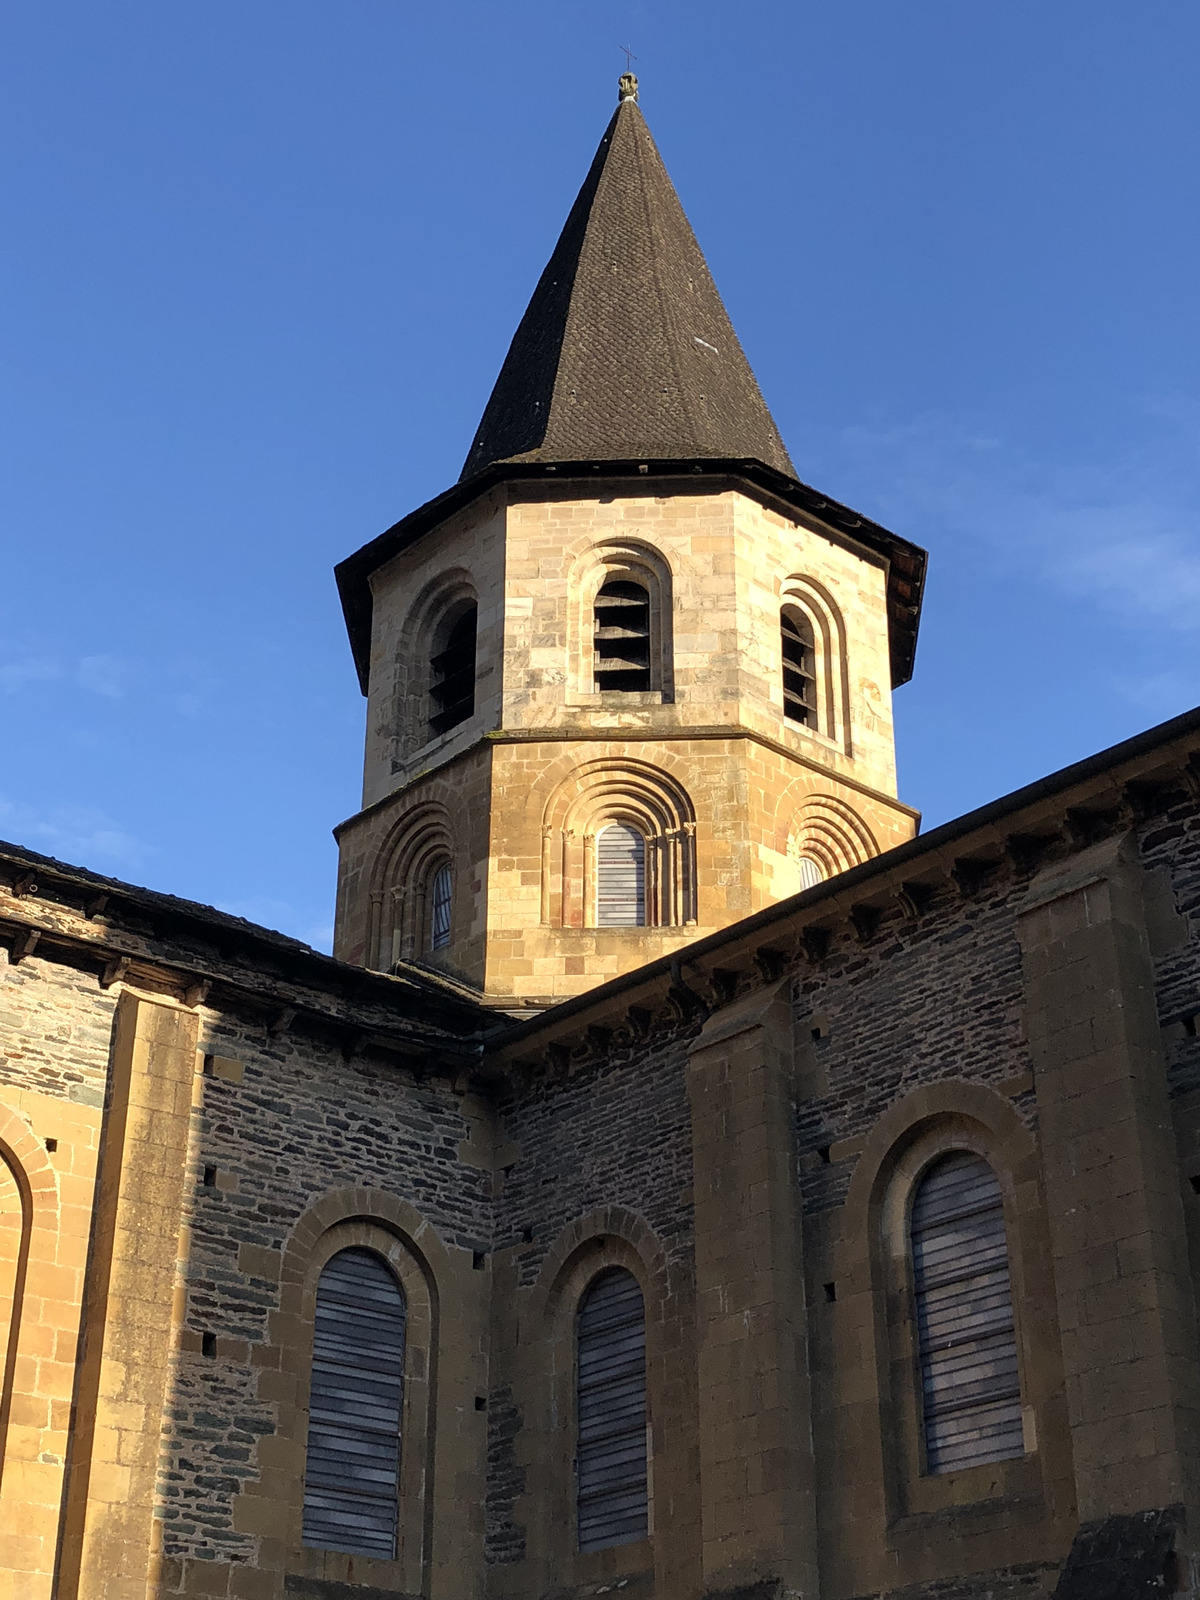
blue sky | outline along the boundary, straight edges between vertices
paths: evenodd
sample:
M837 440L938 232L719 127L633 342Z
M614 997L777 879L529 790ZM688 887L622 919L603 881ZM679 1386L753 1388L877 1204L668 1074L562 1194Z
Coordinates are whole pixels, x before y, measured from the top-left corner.
M901 792L933 825L1200 701L1200 225L1197 105L1200 11L1193 0L790 0L403 4L398 0L9 0L1 82L5 243L1 269L4 546L0 606L0 835L80 864L226 908L327 945L336 865L330 828L358 805L363 715L330 571L335 562L455 479L508 342L611 112L624 43L637 52L643 107L801 476L931 550L931 570L915 680L896 695Z

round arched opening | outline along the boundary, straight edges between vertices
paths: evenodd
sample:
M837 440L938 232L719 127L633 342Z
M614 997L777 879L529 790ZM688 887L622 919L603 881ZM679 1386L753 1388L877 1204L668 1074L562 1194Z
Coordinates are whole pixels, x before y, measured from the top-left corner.
M631 825L617 821L603 828L596 838L596 921L598 927L642 926L646 925L646 843L644 835Z

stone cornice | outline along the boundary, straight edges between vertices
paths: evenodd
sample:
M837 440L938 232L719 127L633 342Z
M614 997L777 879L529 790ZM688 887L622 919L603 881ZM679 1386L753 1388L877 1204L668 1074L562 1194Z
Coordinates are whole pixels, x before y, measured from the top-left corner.
M911 818L919 826L921 813L893 796L876 789L744 724L690 726L679 723L668 728L642 728L595 729L563 728L498 729L484 732L443 759L422 767L395 789L332 828L336 840L354 824L381 812L417 785L478 753L481 748L507 744L570 743L606 743L616 745L639 743L674 743L747 740L776 753L825 780L843 786Z

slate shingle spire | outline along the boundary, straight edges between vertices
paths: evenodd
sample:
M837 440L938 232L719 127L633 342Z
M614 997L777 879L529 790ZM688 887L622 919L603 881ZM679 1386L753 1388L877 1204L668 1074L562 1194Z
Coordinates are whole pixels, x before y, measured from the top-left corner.
M537 462L650 459L754 458L791 476L794 470L637 103L637 79L627 73L621 80L621 99L545 270L515 335L463 469L463 480L499 460Z

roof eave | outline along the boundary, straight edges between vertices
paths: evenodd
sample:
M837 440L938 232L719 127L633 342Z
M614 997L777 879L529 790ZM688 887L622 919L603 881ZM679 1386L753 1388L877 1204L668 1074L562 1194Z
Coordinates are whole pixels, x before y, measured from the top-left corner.
M748 483L790 509L802 511L867 548L882 559L887 567L889 628L893 689L908 681L912 674L927 560L927 552L870 519L761 461L749 458L701 458L659 460L634 458L627 460L594 460L546 462L498 461L425 503L337 565L335 574L361 689L367 694L372 620L371 574L463 508L500 484L579 478L658 480L701 476L731 478Z

